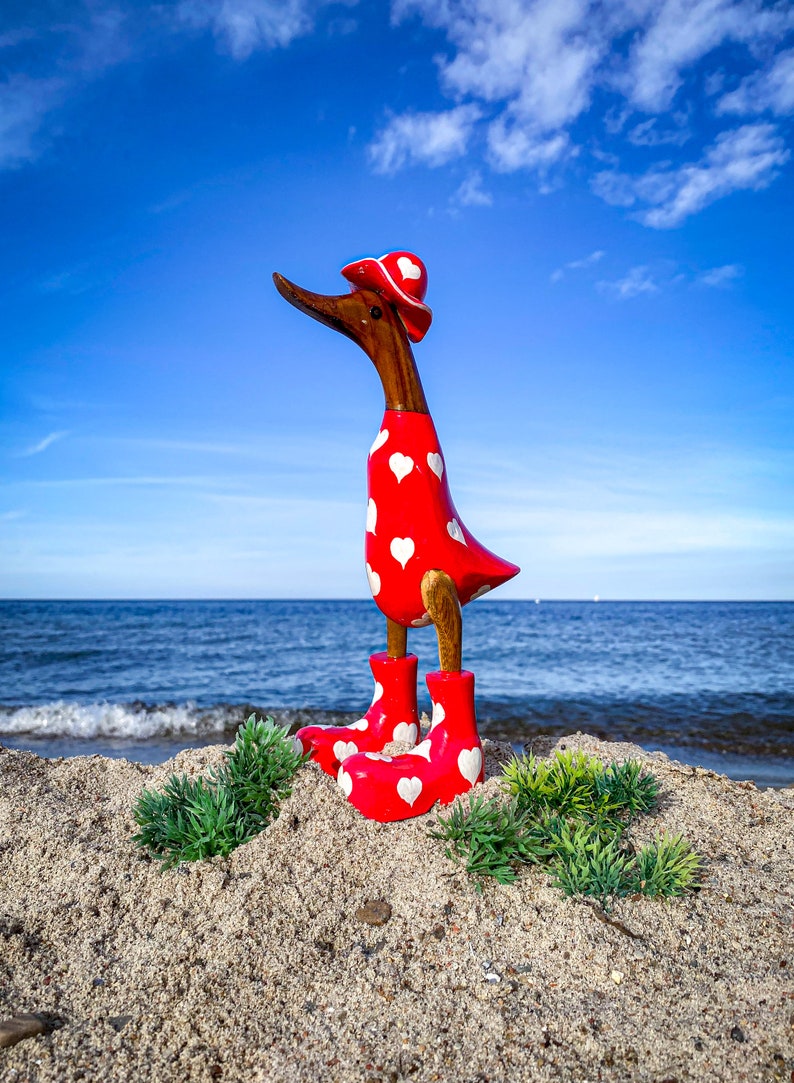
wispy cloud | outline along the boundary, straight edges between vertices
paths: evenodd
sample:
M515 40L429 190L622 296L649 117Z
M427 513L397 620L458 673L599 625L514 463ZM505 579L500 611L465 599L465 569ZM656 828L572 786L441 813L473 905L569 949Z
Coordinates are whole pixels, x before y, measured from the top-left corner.
M722 113L734 113L742 115L754 114L769 111L780 116L794 113L794 49L779 53L767 70L746 77L735 90L724 95L717 104L717 112Z
M44 451L57 441L58 441L70 434L68 430L53 431L35 444L18 453L16 457L28 457L36 455Z
M433 113L407 113L391 118L369 147L369 159L376 173L393 173L409 164L423 163L432 167L440 166L462 156L466 151L475 121L482 115L480 109L472 105L463 105L450 110Z
M791 155L771 124L748 124L736 130L721 133L699 161L674 168L656 167L637 177L611 170L599 173L593 178L592 189L609 204L633 208L645 206L636 213L644 224L661 229L678 226L687 218L718 199L740 190L760 190L770 185Z
M177 18L190 27L198 29L210 28L222 45L235 59L244 60L258 49L284 48L297 38L307 34L313 29L316 12L332 0L236 0L181 0L176 9Z
M712 287L722 287L730 284L743 274L743 269L741 265L735 264L727 264L719 267L712 268L700 274L697 279L698 282L704 285Z
M658 293L660 288L652 276L647 266L635 266L622 278L611 281L603 280L598 282L597 286L600 291L612 296L618 300L628 300L646 294Z
M64 91L65 84L62 79L54 78L37 79L18 73L9 76L0 86L0 169L13 168L36 158L42 147L41 129L46 117L54 107L60 104Z
M604 257L605 253L603 250L595 250L588 255L580 259L570 261L562 267L555 270L550 277L551 282L555 283L560 281L564 278L566 271L575 270L582 270L593 266L599 262Z
M476 171L468 175L453 195L450 201L453 207L480 206L491 206L493 202L493 196L483 188L482 174Z

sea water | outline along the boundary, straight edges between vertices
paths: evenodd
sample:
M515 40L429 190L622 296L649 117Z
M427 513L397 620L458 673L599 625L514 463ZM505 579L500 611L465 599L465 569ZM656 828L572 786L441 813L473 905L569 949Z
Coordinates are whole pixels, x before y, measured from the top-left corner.
M231 740L234 730L250 713L269 714L284 724L350 722L362 714L373 694L368 655L384 648L384 620L371 601L52 602L0 601L0 743L50 756L99 753L155 762L186 746ZM768 785L794 785L794 603L536 602L483 600L464 610L464 665L476 674L478 715L483 735L511 741L517 749L543 735L559 736L580 730L608 739L630 740L688 762ZM409 647L420 659L420 710L430 708L422 674L438 667L433 628L409 632Z

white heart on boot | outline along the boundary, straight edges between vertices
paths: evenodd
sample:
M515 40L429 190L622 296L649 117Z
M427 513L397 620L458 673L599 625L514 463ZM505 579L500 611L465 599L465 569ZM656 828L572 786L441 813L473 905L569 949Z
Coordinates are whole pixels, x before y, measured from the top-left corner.
M363 717L349 724L346 728L357 731L367 731L369 724L367 717Z
M347 798L349 798L353 787L353 781L351 775L344 770L343 766L340 766L337 777L337 783Z
M398 538L393 538L390 544L390 550L391 554L401 565L404 569L407 563L415 553L415 544L411 538Z
M389 461L389 467L397 479L398 483L412 471L414 466L414 462L412 458L401 453L397 452L390 456Z
M407 256L400 256L396 262L398 267L402 275L403 279L418 280L421 278L421 268L416 264Z
M444 721L445 717L445 709L441 703L434 703L433 705L430 729L434 729L438 724Z
M397 784L397 793L411 808L422 791L422 781L417 777L402 777Z
M392 740L415 744L418 733L417 725L413 723L400 722L395 726L393 731Z
M432 452L427 454L427 462L429 467L437 477L441 480L444 469L443 457L438 453Z
M374 500L370 498L368 502L366 518L366 531L376 534L377 508Z
M381 699L383 695L384 690L382 684L376 680L373 693L372 702L372 706Z
M429 739L425 739L413 749L409 750L408 754L422 756L429 762L432 749L432 743Z
M340 740L333 744L333 752L336 758L340 763L350 756L355 754L359 751L357 746L353 741L347 742Z
M458 523L457 519L454 518L447 523L447 529L448 533L452 539L464 545L467 545L466 541L459 523Z
M389 437L389 431L386 429L381 429L378 433L370 449L369 456L373 454L381 447L385 444Z
M366 572L370 588L373 598L379 594L381 587L381 582L379 574L372 569L368 562L366 565Z
M482 763L482 754L480 748L476 747L468 750L462 750L458 756L458 767L462 775L471 785L475 784L480 774Z

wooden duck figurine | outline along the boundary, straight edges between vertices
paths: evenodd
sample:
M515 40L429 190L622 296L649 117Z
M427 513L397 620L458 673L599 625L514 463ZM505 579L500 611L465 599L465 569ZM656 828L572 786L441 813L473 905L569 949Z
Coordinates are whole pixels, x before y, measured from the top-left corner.
M437 801L446 804L484 778L482 748L476 724L473 674L462 669L461 606L515 576L520 569L484 548L463 525L451 499L443 455L428 408L409 340L420 342L430 325L433 313L424 303L428 275L422 261L410 252L392 252L378 259L366 258L342 269L353 290L342 296L318 296L274 274L277 289L293 306L355 341L371 359L383 384L386 412L369 454L365 552L367 576L374 600L387 619L387 650L369 659L376 685L372 703L364 717L346 727L305 726L297 735L313 759L336 780L349 800L366 816L385 823L426 813ZM433 707L430 732L420 744L416 694L417 657L407 653L407 628L432 624L437 631L440 670L426 676ZM404 754L391 757L381 751L393 740L415 746Z

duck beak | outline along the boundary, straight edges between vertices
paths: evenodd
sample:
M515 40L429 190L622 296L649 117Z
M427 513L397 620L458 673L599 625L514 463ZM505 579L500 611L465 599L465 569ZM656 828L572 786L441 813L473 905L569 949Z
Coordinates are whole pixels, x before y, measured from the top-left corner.
M321 295L302 288L291 282L279 273L273 273L273 280L277 290L285 300L298 309L313 318L350 338L358 344L362 345L362 332L367 326L369 314L368 307L360 291L336 296Z

